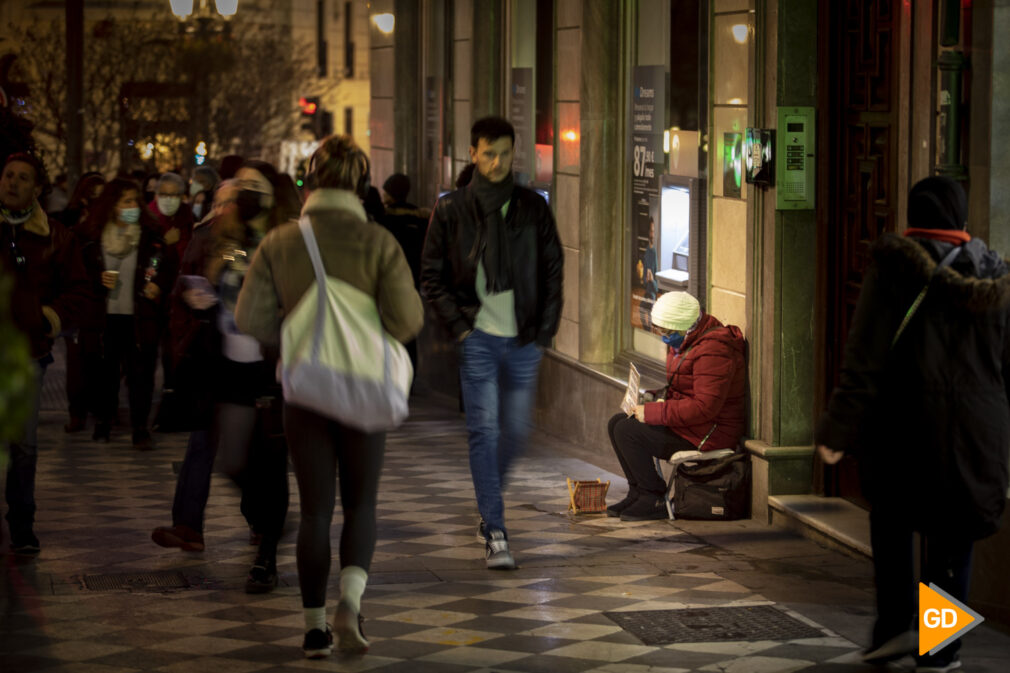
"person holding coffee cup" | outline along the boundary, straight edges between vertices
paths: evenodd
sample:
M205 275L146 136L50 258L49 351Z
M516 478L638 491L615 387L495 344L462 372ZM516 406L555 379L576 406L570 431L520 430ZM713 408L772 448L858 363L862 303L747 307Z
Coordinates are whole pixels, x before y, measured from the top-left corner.
M125 372L128 387L133 446L141 450L151 449L151 436L148 428L160 331L167 314L167 298L178 262L172 248L166 244L149 214L141 208L139 188L132 181L117 179L108 183L93 207L81 236L87 264L95 282L94 307L102 333L100 352L90 354L99 360L96 392L98 421L92 439L108 441L118 409L120 379Z

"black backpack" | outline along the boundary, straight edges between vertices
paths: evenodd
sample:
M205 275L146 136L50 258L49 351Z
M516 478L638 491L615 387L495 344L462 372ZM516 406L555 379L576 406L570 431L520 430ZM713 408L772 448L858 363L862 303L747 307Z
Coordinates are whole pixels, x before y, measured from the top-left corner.
M680 464L677 469L673 506L675 519L734 520L749 517L751 466L748 453L739 451L724 458L703 462Z

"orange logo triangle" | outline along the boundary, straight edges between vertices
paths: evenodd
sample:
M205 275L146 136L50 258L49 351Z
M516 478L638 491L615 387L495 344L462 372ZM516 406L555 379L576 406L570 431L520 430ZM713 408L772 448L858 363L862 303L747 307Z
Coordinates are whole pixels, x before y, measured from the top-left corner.
M918 652L920 656L929 653L934 654L954 640L981 623L985 619L980 615L952 597L934 584L926 585L919 582L919 645Z

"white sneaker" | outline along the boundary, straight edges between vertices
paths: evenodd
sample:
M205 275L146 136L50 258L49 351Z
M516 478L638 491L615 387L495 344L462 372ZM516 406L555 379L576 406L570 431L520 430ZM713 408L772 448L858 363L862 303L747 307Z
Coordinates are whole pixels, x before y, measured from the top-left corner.
M516 568L515 560L509 550L507 541L503 532L499 530L492 530L486 542L486 563L488 569L505 570L512 570Z
M368 649L370 645L363 633L361 616L353 611L347 604L341 601L337 606L333 627L337 638L337 650L344 654L364 654Z
M871 664L883 664L914 653L918 646L918 636L916 631L908 630L893 637L879 646L866 651L861 656L863 662Z

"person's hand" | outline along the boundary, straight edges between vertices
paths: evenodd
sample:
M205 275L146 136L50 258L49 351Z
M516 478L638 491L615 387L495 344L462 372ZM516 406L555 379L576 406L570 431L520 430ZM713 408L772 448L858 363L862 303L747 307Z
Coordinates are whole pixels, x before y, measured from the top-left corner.
M177 227L172 227L164 234L163 238L166 245L173 245L179 241L181 236L180 231Z
M152 282L147 282L143 290L143 294L147 299L152 300L156 300L159 296L161 291L159 286Z
M195 310L205 310L215 305L218 300L215 294L194 288L186 290L182 293L182 298L186 304Z
M650 269L646 269L645 278L646 282L651 282L654 280L654 276L652 270Z
M825 445L817 445L817 452L824 463L830 465L835 465L845 456L844 451L839 451L833 450Z
M634 415L637 420L642 423L645 423L645 416L644 405L640 404L635 407Z
M103 287L110 290L114 289L116 285L118 277L118 272L114 271L103 271L101 275L101 283Z
M473 330L474 329L468 329L460 335L458 339L458 343L462 343L463 342L472 334Z

